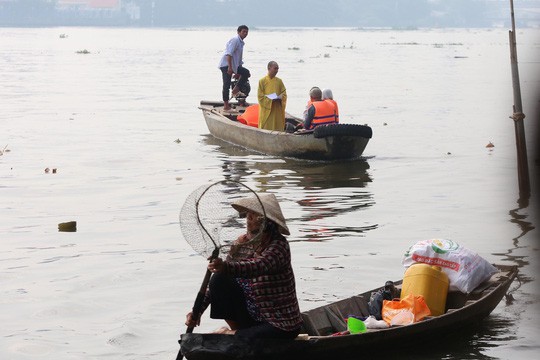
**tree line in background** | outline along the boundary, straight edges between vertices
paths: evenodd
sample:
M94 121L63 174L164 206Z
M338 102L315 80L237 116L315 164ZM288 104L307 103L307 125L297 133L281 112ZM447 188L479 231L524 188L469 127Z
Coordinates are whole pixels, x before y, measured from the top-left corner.
M501 26L508 27L510 23L510 0L455 0L449 1L433 0L274 0L270 2L263 0L132 0L110 1L109 5L101 8L78 5L66 6L66 1L56 0L0 0L0 26L100 26L183 27L210 26L236 26L240 24L246 24L252 27L352 27L426 28L463 27L473 28ZM540 0L514 0L517 24L523 27L540 26Z

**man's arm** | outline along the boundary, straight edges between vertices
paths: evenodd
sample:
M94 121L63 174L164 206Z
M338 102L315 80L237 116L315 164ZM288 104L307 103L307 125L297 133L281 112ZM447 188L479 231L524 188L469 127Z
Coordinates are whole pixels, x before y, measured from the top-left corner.
M312 121L315 115L315 109L314 105L311 105L308 109L304 119L304 129L308 130L309 129L310 129Z
M228 68L227 73L230 75L234 74L233 73L232 60L232 55L227 54L226 57L228 65Z

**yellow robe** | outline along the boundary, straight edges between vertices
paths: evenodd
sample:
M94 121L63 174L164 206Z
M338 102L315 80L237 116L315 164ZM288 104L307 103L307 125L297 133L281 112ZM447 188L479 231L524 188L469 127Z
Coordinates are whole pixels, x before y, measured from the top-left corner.
M262 129L284 131L285 127L285 110L287 97L286 93L286 89L281 79L277 77L271 78L267 75L259 80L258 91L259 115L258 127ZM269 99L266 95L269 95L275 93L282 96L281 101Z

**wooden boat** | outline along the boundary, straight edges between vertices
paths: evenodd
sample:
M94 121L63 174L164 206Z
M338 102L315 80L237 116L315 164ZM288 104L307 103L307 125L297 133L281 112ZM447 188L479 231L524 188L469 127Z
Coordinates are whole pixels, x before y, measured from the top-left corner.
M304 324L303 332L307 334L294 340L260 339L245 339L230 335L190 333L181 335L181 351L187 359L280 359L331 359L360 358L369 353L375 357L389 351L400 352L419 343L425 348L431 339L440 347L452 344L441 340L458 329L478 322L489 315L504 297L517 274L517 267L513 266L495 265L500 271L469 294L458 292L448 292L445 313L439 316L427 318L414 324L380 329L368 329L365 333L350 335L330 336L347 328L344 319L350 314L369 316L368 303L371 292L378 291L379 288L327 305L316 308L302 313ZM396 281L396 285L399 289L402 281Z
M209 131L215 137L239 146L265 154L293 158L313 160L324 160L355 159L360 157L372 136L372 130L368 125L345 124L336 124L317 127L313 130L290 133L283 131L270 131L251 126L238 121L238 116L244 113L249 104L242 105L238 103L233 104L233 109L229 111L223 111L223 102L201 101L200 108L203 113ZM302 120L287 113L286 122L295 126L299 124Z

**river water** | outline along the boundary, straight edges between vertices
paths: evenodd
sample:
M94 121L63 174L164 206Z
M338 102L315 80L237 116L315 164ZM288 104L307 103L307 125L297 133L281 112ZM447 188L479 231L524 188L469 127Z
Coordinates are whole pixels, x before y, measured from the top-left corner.
M537 162L533 151L538 133L540 30L518 30L518 56L533 193L530 199L519 197L512 107L513 103L507 29L469 30L252 29L246 39L245 66L251 70L252 102L269 60L277 60L289 96L287 111L300 116L312 86L329 87L340 105L341 122L371 125L374 134L361 160L335 163L304 162L262 155L221 142L209 135L198 105L201 100L220 100L221 75L216 66L226 41L236 33L233 28L172 29L58 28L29 29L1 28L0 64L0 245L0 359L167 359L175 357L186 311L190 309L205 271L206 261L193 251L183 238L177 216L186 197L200 185L228 178L241 181L256 190L276 193L288 222L298 295L303 311L374 288L403 276L402 255L416 241L433 238L452 239L492 262L520 266L520 277L512 286L513 303L502 302L482 325L463 332L457 344L441 339L439 349L412 355L416 358L473 359L537 359L540 352L537 339L539 327ZM77 221L77 232L57 232L58 222ZM209 331L223 325L205 316L198 331Z

